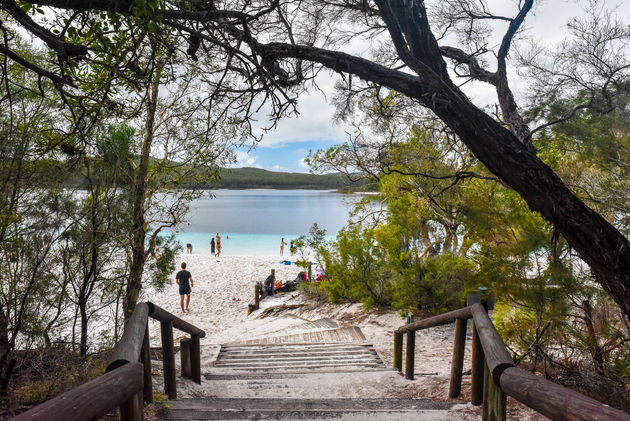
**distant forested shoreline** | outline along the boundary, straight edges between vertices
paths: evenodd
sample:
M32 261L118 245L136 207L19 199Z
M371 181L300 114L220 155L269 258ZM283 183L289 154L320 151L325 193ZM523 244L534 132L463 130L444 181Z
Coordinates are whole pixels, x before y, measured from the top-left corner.
M350 181L346 175L337 173L333 174L318 175L306 173L277 172L256 168L247 167L243 168L223 168L219 171L220 179L213 183L207 185L208 188L219 188L242 189L259 188L282 189L307 189L330 190L348 190L353 191L376 190L376 185L372 186L362 181L356 182Z
M221 168L211 176L201 175L202 170L194 171L194 175L183 179L179 184L181 188L200 189L216 189L220 188L231 189L282 189L286 190L293 189L328 190L351 191L377 191L376 183L369 183L364 180L352 181L344 174L340 173L318 175L318 174L286 172L276 172L257 168L245 167L243 168ZM87 183L84 175L75 175L62 181L66 187L83 188ZM47 170L45 174L50 174L52 170Z

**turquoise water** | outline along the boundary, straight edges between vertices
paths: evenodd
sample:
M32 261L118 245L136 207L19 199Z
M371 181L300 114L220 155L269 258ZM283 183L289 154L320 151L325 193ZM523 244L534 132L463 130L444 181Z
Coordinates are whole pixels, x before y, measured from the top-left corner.
M325 191L301 190L215 190L213 199L205 197L192 202L189 222L176 231L177 238L184 246L188 243L193 244L193 253L208 253L210 249L210 240L219 231L222 241L222 255L278 254L281 238L286 242L305 234L316 221L320 228L326 229L328 238L333 239L341 228L347 224L349 210L361 196ZM285 257L288 257L288 246L285 246Z

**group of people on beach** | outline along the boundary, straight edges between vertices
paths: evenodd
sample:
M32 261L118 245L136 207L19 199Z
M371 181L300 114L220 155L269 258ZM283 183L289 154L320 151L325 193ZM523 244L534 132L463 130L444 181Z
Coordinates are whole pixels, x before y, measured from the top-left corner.
M217 258L220 256L221 252L221 238L218 232L216 235L217 236L212 238L210 243L211 249L211 254L216 256ZM216 238L216 243L215 241Z
M215 257L219 257L221 253L221 238L219 234L217 232L216 237L212 237L210 242L211 250L211 254L217 256ZM192 243L188 243L186 244L187 254L192 254L193 247ZM229 239L229 236L226 237Z
M190 296L194 282L191 273L186 269L187 265L184 261L181 265L181 270L176 274L175 279L179 287L180 305L183 313L189 312ZM211 254L218 258L221 253L221 238L218 232L215 237L212 237L210 242L211 250ZM192 244L187 242L187 254L192 254Z
M290 247L289 247L291 255L294 255L296 251L296 248L294 240L291 240L290 243ZM280 255L283 256L284 250L284 246L288 244L284 241L284 238L281 238L280 251Z

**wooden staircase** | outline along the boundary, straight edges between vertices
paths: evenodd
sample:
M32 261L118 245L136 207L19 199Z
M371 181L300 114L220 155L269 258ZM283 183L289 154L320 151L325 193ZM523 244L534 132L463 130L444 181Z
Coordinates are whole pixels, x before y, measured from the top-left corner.
M425 400L399 399L259 399L186 399L170 402L171 408L163 415L163 419L176 420L322 420L361 421L365 420L398 421L402 419L421 420L447 420L446 411L453 405L448 403Z
M281 335L270 336L223 344L213 367L204 367L204 389L207 395L202 398L170 401L160 415L161 419L176 420L263 420L267 419L300 420L316 419L397 421L401 419L428 420L448 420L447 410L453 406L452 402L395 398L392 392L404 385L404 379L394 370L386 367L375 350L357 327L338 327L330 318L307 322L287 332L277 331Z

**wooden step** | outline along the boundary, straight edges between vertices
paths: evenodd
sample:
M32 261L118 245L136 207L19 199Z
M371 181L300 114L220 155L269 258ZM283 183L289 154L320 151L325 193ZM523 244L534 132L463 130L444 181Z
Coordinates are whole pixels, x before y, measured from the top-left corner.
M231 342L225 345L254 345L277 344L302 343L316 343L339 342L347 343L356 342L361 342L367 340L358 327L353 326L333 329L305 332L296 334L280 336L259 338L242 341Z
M169 408L164 410L159 414L161 419L176 420L239 420L246 419L250 420L273 419L344 419L395 420L399 419L432 420L446 419L446 411L452 407L454 403L425 400L409 399L255 399L227 399L214 398L210 399L185 399L177 401L170 401L165 405Z

